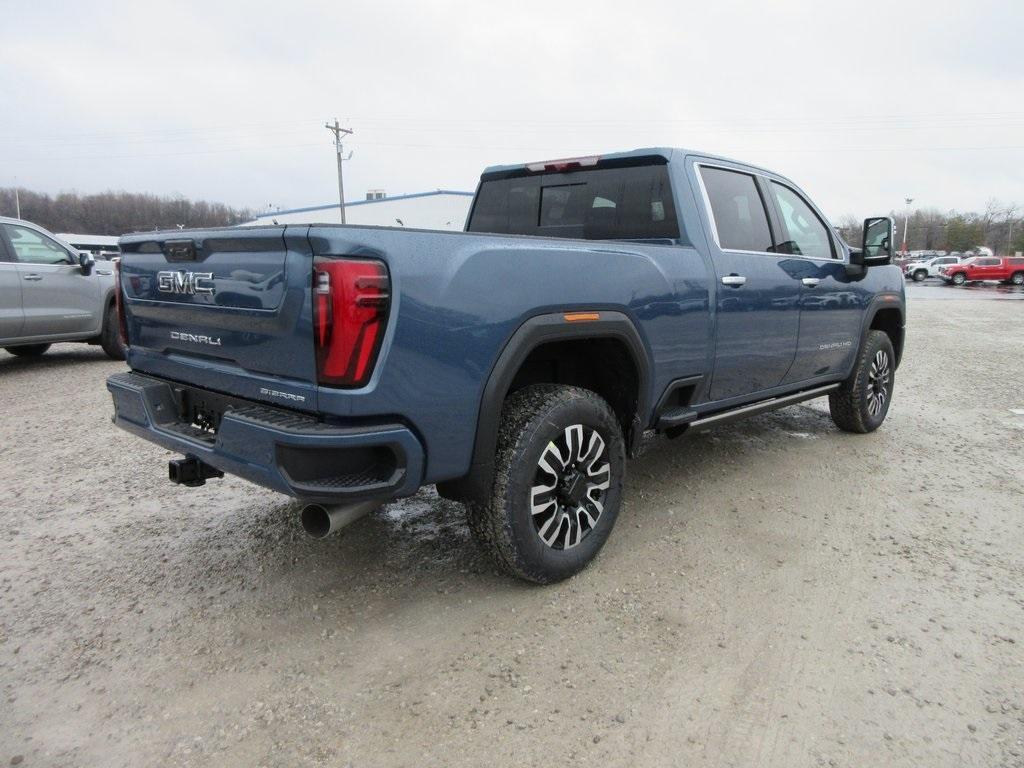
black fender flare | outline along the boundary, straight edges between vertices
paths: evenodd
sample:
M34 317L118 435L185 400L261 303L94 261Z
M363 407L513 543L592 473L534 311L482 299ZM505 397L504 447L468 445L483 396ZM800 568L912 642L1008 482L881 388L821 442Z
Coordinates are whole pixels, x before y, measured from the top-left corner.
M446 498L461 500L486 497L491 485L502 407L515 376L530 353L543 344L557 341L610 338L622 341L629 351L638 372L638 390L637 405L627 442L638 439L643 430L650 406L650 358L641 336L632 320L622 312L601 310L598 319L581 322L568 322L563 311L533 316L520 325L508 340L491 369L484 387L477 413L477 420L471 464L467 476L438 484L439 493Z
M898 343L894 344L896 355L895 367L899 367L904 347L906 316L905 301L899 293L891 292L886 292L875 296L869 303L864 313L861 334L860 346L858 349L862 348L873 322L879 311L893 309L899 310L900 322Z

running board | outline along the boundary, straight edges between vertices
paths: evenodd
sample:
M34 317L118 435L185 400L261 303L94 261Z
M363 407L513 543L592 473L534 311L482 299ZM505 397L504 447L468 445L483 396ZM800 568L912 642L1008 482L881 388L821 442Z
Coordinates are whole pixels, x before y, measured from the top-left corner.
M727 423L819 397L839 388L842 384L836 383L796 393L758 402L737 408L717 413L703 418L697 419L689 423L690 428L713 426Z

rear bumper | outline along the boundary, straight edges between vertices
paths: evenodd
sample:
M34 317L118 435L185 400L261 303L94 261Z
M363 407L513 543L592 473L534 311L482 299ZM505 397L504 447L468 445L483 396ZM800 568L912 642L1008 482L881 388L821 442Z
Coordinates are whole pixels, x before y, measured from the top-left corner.
M184 420L180 414L181 388L173 382L134 373L112 375L106 382L115 404L114 424L169 450L193 456L221 470L282 493L310 501L333 503L412 495L421 485L424 465L423 447L410 429L400 424L345 426L326 424L306 415L233 398L225 409L216 433L204 432Z

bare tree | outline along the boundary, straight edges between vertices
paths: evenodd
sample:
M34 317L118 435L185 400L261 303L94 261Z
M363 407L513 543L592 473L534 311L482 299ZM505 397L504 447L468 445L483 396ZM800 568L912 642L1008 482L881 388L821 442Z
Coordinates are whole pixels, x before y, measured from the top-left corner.
M194 227L232 226L253 218L251 211L205 201L190 201L180 195L172 197L113 191L87 195L63 192L54 196L20 189L21 217L56 232L75 232L102 235L120 235L128 232L175 228L179 226ZM0 215L15 215L14 189L0 189Z

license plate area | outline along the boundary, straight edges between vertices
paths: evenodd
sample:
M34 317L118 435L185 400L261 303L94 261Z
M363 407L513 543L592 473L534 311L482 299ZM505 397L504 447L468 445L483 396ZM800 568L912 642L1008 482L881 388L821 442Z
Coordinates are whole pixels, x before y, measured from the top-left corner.
M239 399L206 390L179 385L172 387L177 408L180 426L188 430L193 436L212 442L219 430L223 416L232 407L242 403Z

